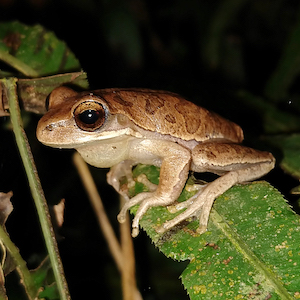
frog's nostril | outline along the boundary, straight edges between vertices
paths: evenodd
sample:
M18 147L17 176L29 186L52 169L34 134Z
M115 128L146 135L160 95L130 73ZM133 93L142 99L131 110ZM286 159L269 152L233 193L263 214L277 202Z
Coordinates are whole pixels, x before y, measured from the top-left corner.
M52 131L54 128L55 127L51 124L49 125L47 125L46 128L48 131Z

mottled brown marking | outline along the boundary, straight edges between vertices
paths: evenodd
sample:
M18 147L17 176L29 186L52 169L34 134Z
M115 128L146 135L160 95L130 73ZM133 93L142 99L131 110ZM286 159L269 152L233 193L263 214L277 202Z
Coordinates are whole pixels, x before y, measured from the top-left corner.
M152 97L147 99L146 98L146 102L145 109L146 113L151 115L155 114L155 112L164 106L164 101L158 97Z
M201 124L201 120L198 116L198 119L195 115L196 110L197 112L197 107L195 106L187 105L186 101L181 101L175 105L175 109L181 114L185 121L185 125L187 130L190 134L194 134L197 131Z
M268 152L261 151L250 148L239 144L229 143L224 143L206 142L208 143L203 143L193 149L193 158L196 165L197 163L197 157L202 157L214 164L219 166L223 164L227 166L229 161L231 165L236 164L242 164L251 162L254 163L259 163L265 161L272 161L272 155ZM222 161L218 160L222 156ZM202 164L199 161L198 164Z
M215 154L211 151L207 153L207 157L210 159L214 159L218 156Z
M176 121L175 117L171 114L167 114L165 117L166 121L168 121L170 123L175 124L176 122Z
M124 99L118 94L114 94L113 99L115 101L123 106L130 107L134 106L133 105L133 103L125 100L126 99Z

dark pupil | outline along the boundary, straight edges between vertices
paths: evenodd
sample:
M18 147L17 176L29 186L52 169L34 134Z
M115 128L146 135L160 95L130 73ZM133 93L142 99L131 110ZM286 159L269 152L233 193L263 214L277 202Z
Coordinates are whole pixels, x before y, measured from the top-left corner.
M83 123L88 124L93 124L99 119L100 113L98 111L89 109L83 112L79 115L79 118Z

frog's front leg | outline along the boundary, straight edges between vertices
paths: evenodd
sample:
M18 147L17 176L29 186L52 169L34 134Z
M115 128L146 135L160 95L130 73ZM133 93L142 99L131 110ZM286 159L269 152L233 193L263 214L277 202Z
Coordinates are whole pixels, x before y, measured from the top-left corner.
M127 202L129 199L128 195L126 191L121 190L120 185L120 180L122 177L126 177L127 181L127 187L131 186L134 182L132 175L132 173L133 161L129 160L124 160L111 168L109 172L107 174L107 181L118 193L124 197Z
M149 164L153 164L160 167L160 179L157 189L153 192L144 192L137 195L125 203L118 216L119 222L124 222L126 217L126 213L129 208L139 203L140 205L132 223L133 230L131 235L136 236L138 233L138 227L139 221L148 209L155 206L166 206L173 203L179 196L187 179L190 166L191 156L191 152L185 148L172 142L159 140L141 140L143 141L133 143L130 152L130 157L142 163Z
M239 145L233 144L209 143L203 143L195 147L193 151L193 161L192 168L194 171L201 172L207 171L222 175L214 181L208 184L196 194L196 199L189 205L185 211L173 219L164 223L157 231L163 233L182 221L192 216L199 216L199 227L197 231L201 233L206 231L210 211L215 198L222 194L231 187L236 184L257 179L270 171L274 166L275 160L271 153L259 151Z

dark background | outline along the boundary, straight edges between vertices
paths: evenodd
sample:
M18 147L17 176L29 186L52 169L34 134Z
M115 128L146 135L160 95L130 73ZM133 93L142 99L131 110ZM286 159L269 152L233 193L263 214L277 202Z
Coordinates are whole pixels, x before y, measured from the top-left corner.
M17 20L29 25L40 24L52 31L72 49L88 75L91 89L114 87L142 87L168 90L179 93L197 104L213 110L241 125L245 132L246 143L257 148L269 148L259 139L264 133L260 113L241 102L235 92L245 90L265 98L265 86L276 67L288 38L299 18L299 1L272 0L268 1L238 1L226 0L198 1L194 0L162 1L152 0L110 1L106 0L98 1L37 0L27 1L0 0L0 22ZM72 299L87 299L94 298L121 299L119 276L109 253L71 160L72 151L49 149L39 144L35 137L35 129L39 116L31 115L29 121L25 124L46 196L50 204L56 203L62 198L66 199L65 223L60 233L63 237L59 244ZM0 191L14 190L14 210L7 223L8 232L31 268L36 266L45 253L44 246L27 182L14 140L12 132L4 129L7 123L2 119L0 153ZM141 233L134 241L137 257L137 276L139 287L145 300L154 299L188 299L178 278L187 263L178 263L166 258L155 249L145 234ZM106 170L91 168L96 179L107 210L117 231L116 218L119 208L117 196L106 183ZM287 196L290 189L298 183L278 169L266 178ZM294 98L298 99L298 78L290 88ZM284 108L288 99L281 99L276 105ZM212 44L212 35L216 35L216 45Z

